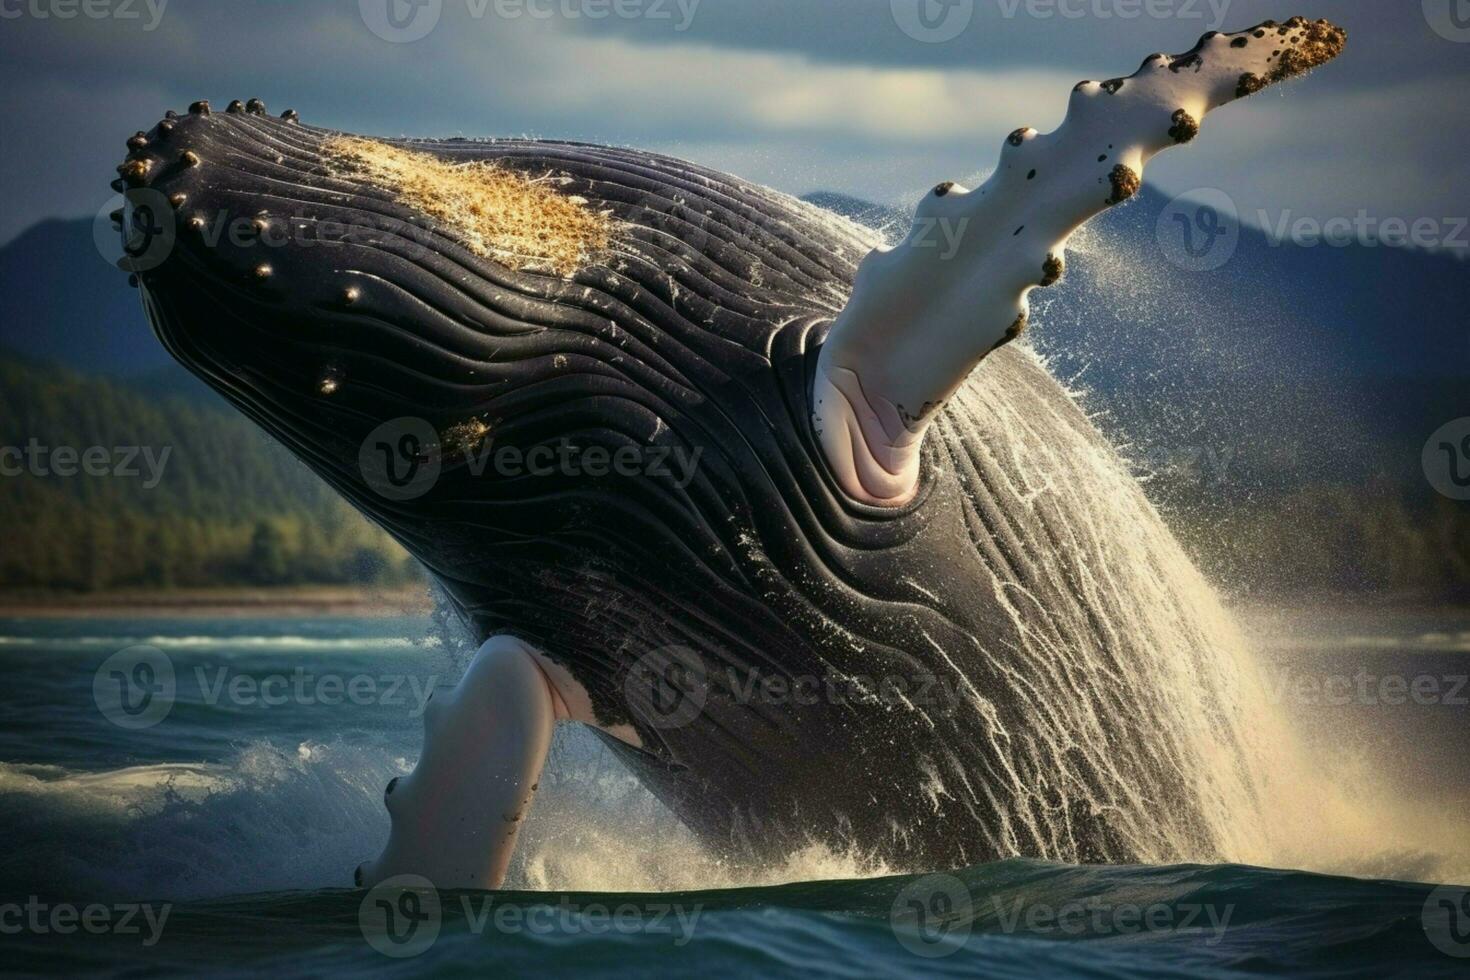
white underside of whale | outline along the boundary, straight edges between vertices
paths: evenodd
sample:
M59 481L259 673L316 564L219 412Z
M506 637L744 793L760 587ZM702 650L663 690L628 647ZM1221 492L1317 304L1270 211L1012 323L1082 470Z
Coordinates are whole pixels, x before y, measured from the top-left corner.
M606 725L597 720L589 693L569 672L532 645L511 635L497 635L484 642L454 690L432 698L424 712L424 746L415 771L390 783L384 798L392 820L389 842L378 859L358 868L357 884L369 887L402 874L426 878L437 888L498 888L504 879L520 828L532 804L557 722L584 723L640 748L642 744L631 725Z

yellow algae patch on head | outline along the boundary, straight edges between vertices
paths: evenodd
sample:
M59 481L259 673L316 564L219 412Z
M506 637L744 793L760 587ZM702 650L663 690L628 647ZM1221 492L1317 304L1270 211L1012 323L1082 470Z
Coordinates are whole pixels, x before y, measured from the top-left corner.
M516 269L548 269L569 276L608 243L611 226L607 215L591 211L581 199L561 195L544 184L486 161L450 162L430 154L368 139L346 136L329 139L324 148L343 176L371 183L394 194L400 202L429 216L474 253L494 259Z
M473 418L449 427L442 432L443 444L452 450L456 450L467 455L478 448L490 432L490 426L480 419Z

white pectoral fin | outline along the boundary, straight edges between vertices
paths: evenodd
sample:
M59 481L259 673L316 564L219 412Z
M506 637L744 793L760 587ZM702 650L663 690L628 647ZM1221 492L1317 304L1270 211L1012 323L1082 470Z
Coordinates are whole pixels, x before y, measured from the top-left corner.
M435 695L424 712L425 737L422 755L413 773L389 782L384 799L393 822L388 843L380 857L357 868L356 884L368 887L396 875L413 874L426 878L437 888L498 888L503 881L522 822L530 808L551 742L560 701L530 646L510 636L496 636L482 645L459 684L450 692Z
M1133 196L1140 187L1144 166L1157 152L1192 141L1207 112L1331 61L1344 49L1346 33L1328 22L1294 18L1284 23L1267 22L1237 34L1208 33L1193 50L1177 56L1152 55L1133 76L1076 85L1062 126L1047 135L1022 127L1009 136L993 175L974 191L946 181L919 202L912 228L902 243L870 252L858 269L852 294L823 343L812 391L812 417L830 467L849 497L868 504L899 506L914 496L922 437L944 403L988 353L1016 338L1026 326L1029 291L1061 280L1066 239L1090 217Z

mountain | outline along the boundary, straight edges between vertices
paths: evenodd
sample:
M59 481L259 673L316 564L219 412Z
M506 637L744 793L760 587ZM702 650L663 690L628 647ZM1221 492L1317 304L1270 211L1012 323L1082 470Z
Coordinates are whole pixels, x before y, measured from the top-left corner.
M1133 201L1100 215L1068 244L1065 282L1031 294L1031 324L1027 336L1061 379L1085 391L1087 403L1146 470L1216 470L1212 479L1226 486L1283 489L1324 479L1358 481L1385 476L1425 500L1431 493L1419 472L1422 443L1439 426L1470 411L1470 264L1446 254L1356 243L1345 247L1276 243L1266 232L1240 222L1203 264L1184 253L1180 219L1209 227L1197 204L1177 204L1149 185ZM903 236L910 221L902 212L824 193L807 199L870 224L887 225L890 240Z
M35 225L0 249L0 346L32 359L57 363L77 371L124 377L171 367L174 363L154 337L142 312L137 292L126 284L126 276L113 267L94 240L92 220L49 220Z
M411 561L385 533L368 524L304 465L233 409L186 395L145 392L131 385L0 355L0 446L8 447L0 490L0 518L6 529L6 547L0 551L0 589L87 590L128 587L380 583L398 583L415 574Z

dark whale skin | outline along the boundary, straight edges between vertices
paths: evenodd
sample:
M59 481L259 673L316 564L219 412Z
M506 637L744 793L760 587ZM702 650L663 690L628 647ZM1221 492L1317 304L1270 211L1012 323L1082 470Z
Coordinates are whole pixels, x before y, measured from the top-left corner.
M1010 346L990 355L928 436L919 495L901 510L867 508L845 498L828 472L813 434L807 392L814 356L871 242L856 228L784 195L691 164L634 150L526 140L416 142L404 146L454 160L491 160L612 212L613 241L570 277L516 270L480 256L386 191L339 175L324 160L322 142L335 134L255 112L196 112L161 123L132 149L130 179L174 198L179 239L162 265L138 271L146 313L167 350L291 450L430 569L479 639L508 631L540 647L588 689L601 723L633 725L643 749L606 737L642 780L713 847L737 859L763 860L811 842L860 852L899 867L952 867L1013 854L1074 861L1124 861L1156 856L1144 839L1181 839L1196 856L1216 849L1184 748L1156 735L1170 695L1128 679L1168 652L1129 631L1141 600L1097 585L1127 561L1170 569L1174 546L1119 551L1113 534L1166 533L1131 480L1108 506L1093 501L1070 467L1078 453L1114 457L1081 409L1028 351ZM701 452L692 482L654 476L480 476L447 451L439 480L419 498L394 502L368 488L358 462L364 439L383 421L420 416L442 433L472 418L486 422L495 446L660 446ZM685 724L666 725L629 700L640 658L672 647L693 651L706 675L702 710ZM303 241L285 246L202 240L189 218L291 220ZM801 698L752 693L747 683L777 678L842 693ZM904 697L859 698L843 677L902 683ZM1188 626L1187 596L1148 612ZM1105 527L1119 507L1133 527Z

